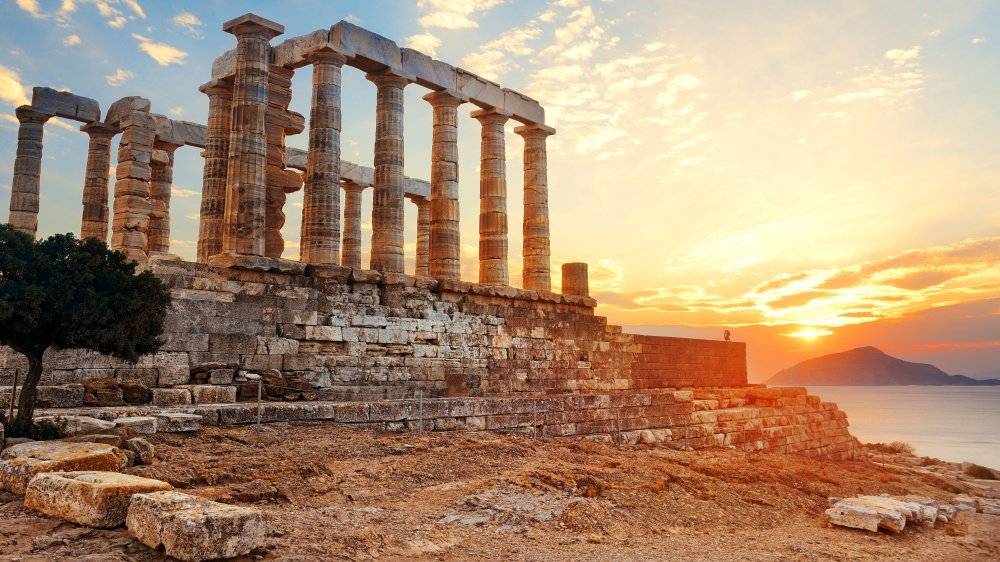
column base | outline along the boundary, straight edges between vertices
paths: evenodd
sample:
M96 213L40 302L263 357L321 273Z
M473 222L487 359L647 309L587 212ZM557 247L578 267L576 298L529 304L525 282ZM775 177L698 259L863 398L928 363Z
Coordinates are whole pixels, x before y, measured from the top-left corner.
M307 264L297 261L260 256L229 253L224 253L211 256L208 260L208 265L214 267L238 269L262 272L273 272L297 275L303 275L306 270Z

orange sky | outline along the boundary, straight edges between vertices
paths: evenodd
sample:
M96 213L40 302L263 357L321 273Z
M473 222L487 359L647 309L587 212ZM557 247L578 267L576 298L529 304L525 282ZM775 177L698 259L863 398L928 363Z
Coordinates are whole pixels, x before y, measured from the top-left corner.
M209 79L211 59L234 45L220 23L248 10L283 23L290 38L345 19L533 96L546 108L546 121L559 131L548 143L553 265L579 260L590 263L592 293L602 302L597 312L636 330L717 338L725 327L749 344L751 379L760 380L800 359L862 345L875 345L904 359L932 362L952 373L1000 375L1000 110L1000 4L986 1L762 1L750 7L723 1L462 0L296 2L289 7L261 1L236 4L194 2L15 0L0 7L0 98L7 107L0 119L0 170L12 170L16 133L12 108L27 101L34 84L65 88L108 104L125 94L148 97L155 112L204 123L208 101L196 88ZM55 119L46 128L40 235L77 230L87 136ZM479 125L467 115L459 120L463 278L476 279ZM172 206L172 251L191 259L196 243L202 167L196 149L178 150ZM370 165L373 156L374 88L356 69L344 68L343 158ZM406 88L406 175L428 178L431 112L419 85ZM512 281L520 282L521 141L509 124L507 139ZM288 198L285 257L297 258L300 192ZM294 76L292 110L309 115L310 72L302 68ZM0 175L0 213L6 214L10 173ZM407 252L414 253L415 209L408 207ZM288 145L305 148L306 135L288 138ZM365 194L364 212L370 212L371 192Z

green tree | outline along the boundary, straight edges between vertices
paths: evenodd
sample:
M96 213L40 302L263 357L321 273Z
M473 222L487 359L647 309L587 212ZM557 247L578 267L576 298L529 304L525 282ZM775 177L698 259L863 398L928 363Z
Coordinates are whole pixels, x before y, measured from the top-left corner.
M170 302L170 290L149 271L135 275L136 264L121 253L109 250L104 242L94 239L77 240L71 234L57 235L38 241L6 224L0 224L0 343L28 357L29 368L18 401L16 418L6 420L9 436L23 435L30 429L38 384L41 377L43 353L49 348L85 348L134 362L142 355L157 351L161 344L157 338L162 333L165 314Z

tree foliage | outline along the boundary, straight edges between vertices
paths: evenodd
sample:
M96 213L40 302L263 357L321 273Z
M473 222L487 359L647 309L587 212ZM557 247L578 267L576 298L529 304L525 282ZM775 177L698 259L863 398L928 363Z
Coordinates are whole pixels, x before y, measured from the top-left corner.
M34 407L35 391L41 375L43 354L48 347L89 349L134 362L141 356L158 350L166 311L170 303L170 290L150 272L135 273L136 264L119 252L112 251L101 241L94 239L76 240L72 234L60 234L38 242L8 225L0 223L0 343L28 357L29 369L18 403L17 419L8 421L12 433L24 430L30 423Z

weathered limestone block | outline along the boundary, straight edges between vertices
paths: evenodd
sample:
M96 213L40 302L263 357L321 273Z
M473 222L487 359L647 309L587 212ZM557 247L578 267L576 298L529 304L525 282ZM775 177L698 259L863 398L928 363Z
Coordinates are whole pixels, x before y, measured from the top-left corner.
M570 296L590 297L589 296L588 267L586 263L564 263L562 266L562 294Z
M151 389L152 396L151 401L154 406L175 406L188 405L192 403L192 396L189 388L155 388Z
M150 442L145 439L139 437L128 439L124 445L126 450L135 454L136 458L136 464L143 465L147 465L151 464L155 458L155 448Z
M875 532L880 528L896 533L901 532L908 521L921 521L925 520L923 507L920 503L902 501L894 498L879 496L862 496L855 498L847 498L839 501L825 512L832 524L846 527L862 529ZM937 519L935 511L931 524Z
M151 103L148 99L137 96L126 96L112 103L107 112L105 119L105 123L111 126L120 128L123 119L134 111L149 112L151 108Z
M375 70L387 67L391 69L401 70L401 55L399 47L391 40L344 21L340 21L330 29L330 43L339 48L354 58L353 64L367 71Z
M157 480L113 472L87 471L71 472L55 472L40 474L31 480L25 493L24 506L47 515L86 526L98 528L112 528L124 524L131 497L135 494L172 490L171 484Z
M433 90L449 90L456 91L458 87L456 70L453 66L430 57L418 51L408 48L401 48L401 62L403 71L414 76L417 83Z
M138 434L146 435L155 434L157 429L156 418L149 416L131 416L129 417L119 417L114 420L115 427L126 428Z
M232 506L173 491L164 491L134 495L125 520L130 535L151 548L164 547L166 555L185 561L199 562L203 560L241 556L262 545L265 537L265 527L262 515L258 509Z
M200 426L202 420L202 416L197 414L175 413L156 413L152 415L157 419L157 431L163 433L175 433L192 431L196 431Z
M46 87L33 87L32 106L44 111L53 113L57 116L87 123L91 122L100 121L101 112L98 101L92 99L76 95L70 92L57 90Z
M106 471L117 472L127 465L127 459L124 453L116 447L99 443L51 441L25 443L4 449L0 454L0 487L16 494L24 494L29 481L37 474L49 472L72 471Z
M210 385L192 385L179 388L189 389L193 404L207 404L232 403L236 401L236 386L228 386Z

